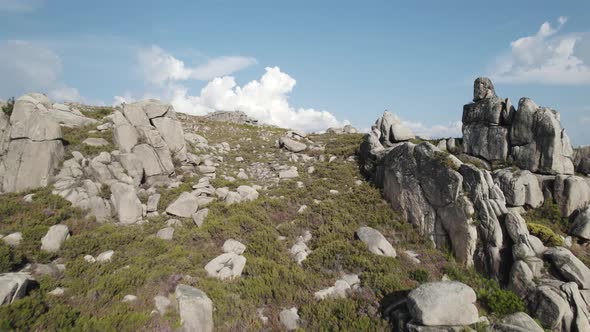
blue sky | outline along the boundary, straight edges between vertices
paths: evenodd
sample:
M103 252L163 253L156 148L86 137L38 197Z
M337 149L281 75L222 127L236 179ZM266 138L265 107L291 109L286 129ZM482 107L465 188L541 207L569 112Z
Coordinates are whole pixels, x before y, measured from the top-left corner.
M402 3L394 1L100 1L0 0L0 97L5 98L33 90L44 92L55 98L107 104L150 97L171 101L178 110L201 114L216 109L240 108L270 123L313 130L349 121L360 129L367 129L386 108L395 113L421 134L459 136L462 105L471 100L473 78L489 74L494 80L498 94L517 103L520 97L529 96L539 104L560 110L563 123L575 144L590 144L590 102L587 97L590 85L590 1L415 1Z

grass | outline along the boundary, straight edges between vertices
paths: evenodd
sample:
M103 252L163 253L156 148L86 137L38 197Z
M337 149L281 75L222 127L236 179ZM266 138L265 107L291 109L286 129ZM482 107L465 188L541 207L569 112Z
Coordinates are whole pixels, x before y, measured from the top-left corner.
M109 152L115 150L115 146L113 142L113 135L112 130L96 131L96 124L92 124L84 127L76 128L70 128L64 127L62 128L64 144L66 149L66 159L71 157L71 151L79 151L87 158L95 156L103 152ZM104 146L91 146L81 143L86 139L91 137L96 138L103 138L109 143Z

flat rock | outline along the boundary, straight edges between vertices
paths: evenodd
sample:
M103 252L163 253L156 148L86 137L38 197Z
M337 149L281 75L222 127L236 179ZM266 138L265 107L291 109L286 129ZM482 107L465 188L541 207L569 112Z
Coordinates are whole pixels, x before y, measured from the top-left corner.
M191 218L193 214L197 211L198 207L198 199L192 194L187 192L183 192L176 200L167 207L166 212L169 214L185 218Z
M96 147L100 147L109 145L109 142L102 138L99 138L92 137L85 139L82 143L86 145Z
M235 278L241 276L242 271L246 263L246 257L231 252L222 254L215 258L206 265L205 269L210 277L218 278L222 280Z
M378 231L372 228L368 227L360 227L356 232L357 237L367 245L369 251L377 255L393 257L397 257L396 251L383 235Z
M28 289L33 285L34 281L33 277L28 273L20 272L10 273L0 274L0 305L10 304L19 299L27 295Z
M408 298L408 307L411 315L416 323L428 326L449 325L457 325L464 326L471 325L479 321L479 316L477 308L475 305L476 299L476 293L468 286L460 282L448 281L442 281L423 284L409 293Z

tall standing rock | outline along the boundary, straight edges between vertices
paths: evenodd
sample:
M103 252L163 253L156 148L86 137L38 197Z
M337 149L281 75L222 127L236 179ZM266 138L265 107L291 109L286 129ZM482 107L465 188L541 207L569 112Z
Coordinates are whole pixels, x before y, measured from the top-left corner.
M7 126L5 117L0 118L0 135L4 136L0 140L0 191L7 192L15 192L33 189L48 185L63 156L64 151L62 141L63 135L59 125L47 112L48 99L38 100L29 95L25 95L16 101Z
M509 127L514 109L508 99L505 100L498 97L495 92L492 82L487 78L480 77L475 80L474 87L474 94L473 103L468 104L463 106L463 145L466 153L486 159L488 161L505 161L509 153Z
M511 156L514 162L518 167L538 173L553 174L573 174L574 170L573 161L573 150L569 138L561 126L559 113L551 109L537 106L530 98L520 98L518 109L515 113L510 135L510 139L512 147Z

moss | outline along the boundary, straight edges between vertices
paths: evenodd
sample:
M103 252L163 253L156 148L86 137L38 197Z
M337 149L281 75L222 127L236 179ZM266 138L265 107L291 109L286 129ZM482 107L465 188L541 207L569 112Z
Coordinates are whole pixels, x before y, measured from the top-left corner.
M410 273L410 277L413 281L414 280L419 283L423 283L428 281L429 279L429 274L427 270L420 268L418 268Z
M527 223L527 226L531 234L537 237L547 246L563 246L563 239L552 230L548 227L541 224L533 223Z

